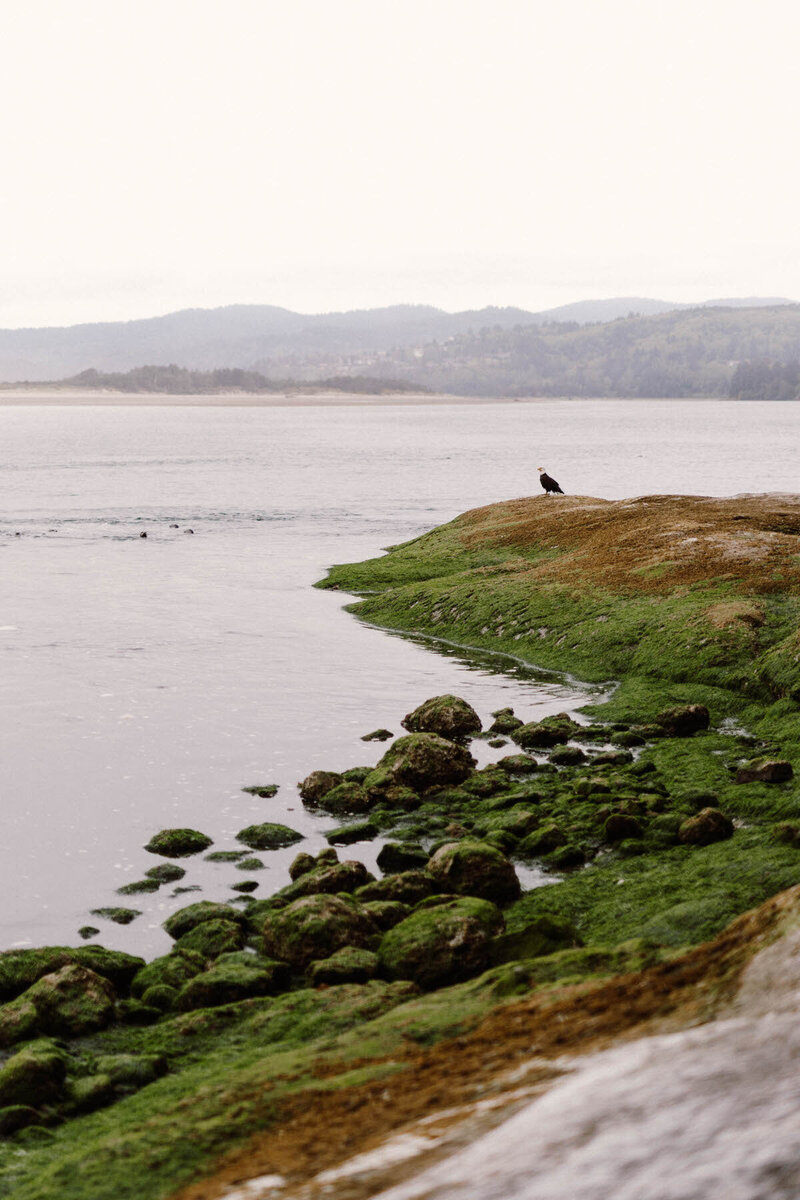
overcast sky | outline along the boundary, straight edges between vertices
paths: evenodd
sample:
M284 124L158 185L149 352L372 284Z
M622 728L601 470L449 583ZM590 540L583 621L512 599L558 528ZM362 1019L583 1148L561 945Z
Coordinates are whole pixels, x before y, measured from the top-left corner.
M800 8L780 0L105 0L3 0L0 49L2 258L0 262L0 326L63 324L153 315L184 307L256 302L313 312L421 301L453 310L492 304L538 309L588 297L636 295L688 301L720 296L779 295L800 299L800 170L798 163Z

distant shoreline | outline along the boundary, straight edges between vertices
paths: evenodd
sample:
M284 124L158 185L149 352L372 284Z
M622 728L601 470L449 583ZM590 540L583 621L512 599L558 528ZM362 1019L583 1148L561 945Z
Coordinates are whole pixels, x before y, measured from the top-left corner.
M194 407L327 407L350 406L412 406L534 404L552 402L591 403L597 400L638 399L642 398L544 396L508 397L470 397L447 394L399 393L376 394L329 392L246 393L242 392L201 394L135 393L109 390L41 389L18 387L3 388L0 384L0 406L70 407L75 406L121 407L173 406ZM682 401L693 402L721 399L712 397L680 397ZM647 399L673 399L667 397Z

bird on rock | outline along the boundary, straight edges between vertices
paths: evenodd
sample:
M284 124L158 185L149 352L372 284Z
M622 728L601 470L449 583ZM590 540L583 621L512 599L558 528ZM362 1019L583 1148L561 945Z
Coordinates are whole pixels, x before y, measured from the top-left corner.
M546 494L555 493L564 494L558 482L549 475L543 467L539 467L540 479L541 484L544 489Z

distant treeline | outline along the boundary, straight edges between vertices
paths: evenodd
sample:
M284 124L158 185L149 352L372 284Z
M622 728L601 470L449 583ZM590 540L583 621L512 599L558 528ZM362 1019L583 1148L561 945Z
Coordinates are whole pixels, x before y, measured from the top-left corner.
M92 367L70 378L58 382L62 385L77 386L81 388L112 390L127 393L160 393L176 395L217 394L232 392L255 393L280 393L307 389L316 392L326 390L363 394L383 394L391 392L425 393L428 389L422 385L409 381L360 375L335 377L308 381L286 379L278 380L269 378L257 371L237 368L222 368L206 371L192 370L172 364L166 366L150 365L138 367L123 373L98 371Z
M416 347L404 347L335 361L338 375L349 370L409 379L433 391L468 395L582 397L733 397L745 399L798 399L796 365L800 360L800 305L787 305L770 308L699 308L646 316L634 316L591 325L568 323L487 327ZM329 374L334 364L327 355L312 360L280 362L279 369L303 369L304 375Z

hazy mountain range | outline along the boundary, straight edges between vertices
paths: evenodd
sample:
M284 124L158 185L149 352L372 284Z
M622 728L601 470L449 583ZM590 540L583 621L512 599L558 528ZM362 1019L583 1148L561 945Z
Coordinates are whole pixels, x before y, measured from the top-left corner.
M709 301L704 305L680 305L636 296L594 301L583 301L536 313L516 308L488 307L480 310L451 313L430 306L410 305L308 316L275 306L236 305L213 309L190 309L155 318L59 327L0 330L0 380L9 382L61 380L91 368L104 372L125 371L148 364L173 364L198 371L232 366L287 378L320 378L333 373L359 374L389 352L408 350L424 358L426 347L488 331L502 331L533 327L574 326L614 321L637 313L644 317L700 307L749 308L788 305L793 302L779 298L756 298ZM392 361L403 362L405 357L388 354Z

